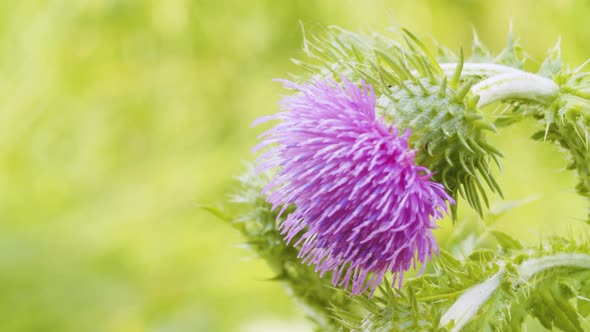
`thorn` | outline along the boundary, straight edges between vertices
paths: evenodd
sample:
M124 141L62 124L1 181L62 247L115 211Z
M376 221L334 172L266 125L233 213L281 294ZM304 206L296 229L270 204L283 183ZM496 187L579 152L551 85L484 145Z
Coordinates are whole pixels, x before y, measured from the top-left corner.
M403 67L394 59L388 55L380 51L376 50L374 52L376 56L386 63L390 67L393 72L397 73L397 77L398 76L400 81L402 81L406 79L408 79L408 71L403 69ZM398 50L401 54L402 50Z
M555 58L561 58L561 43L562 39L561 35L560 35L555 45L551 51L556 53L555 56Z
M481 121L477 123L479 124L478 125L481 129L486 130L493 131L491 132L497 133L497 128L491 123L487 121Z
M475 45L481 44L480 40L478 36L477 31L474 25L472 25L473 42L474 46Z
M491 58L491 56L489 52L485 46L481 41L474 26L472 26L473 41L472 50L472 59L480 60L485 59Z
M363 58L363 57L356 46L355 45L351 43L349 47L353 54L356 59L357 62L361 62L362 64ZM346 56L347 47L339 40L337 40L337 43L341 46L342 50L337 50L343 55L341 56Z
M468 174L472 176L474 175L468 167L466 163L465 162L464 154L463 151L460 151L459 154L459 160L462 167Z
M501 188L496 180L493 176L490 176L490 180L492 181L493 185L493 186L496 190L496 191L501 198L504 199L504 195L502 190L501 189Z
M459 184L457 187L460 195L465 198L467 198L467 196L464 188L464 184Z
M282 272L282 273L274 277L266 279L269 281L283 281L288 279L288 276L286 272Z
M427 144L426 149L427 153L432 157L434 156L434 151L433 151L435 144Z
M206 211L212 215L223 221L230 223L233 223L234 219L234 218L221 209L211 206L199 204L198 203L195 207L198 209Z
M409 96L413 96L415 95L413 91L402 81L399 81L399 86L403 88L408 94Z
M449 82L451 87L456 88L460 79L460 77L462 72L464 61L464 57L463 50L461 47L459 55L459 61L457 62L457 66L453 75L450 82Z
M457 136L459 140L467 149L469 151L473 153L475 153L475 152L469 145L461 133L457 133Z
M402 85L400 80L392 75L392 74L384 70L383 71L383 67L378 65L379 64L371 63L372 67L377 71L381 80L385 87L386 86L392 83L394 83L392 85L398 86Z
M581 71L584 67L590 63L590 59L588 59L585 61L572 72L575 74L576 74Z
M425 59L422 56L420 59L420 62L426 73L426 74L428 77L431 84L435 84L436 82L436 77L432 70L432 68L427 64Z
M468 108L476 109L477 107L477 105L480 99L480 95L475 95L468 98L466 104Z
M504 157L502 153L494 147L485 142L480 142L480 145L486 150L492 154L500 157Z
M406 32L403 36L404 41L405 41L407 46L409 47L412 52L417 53L418 53L416 47L415 48L415 43L413 43L413 41L409 36L409 32L406 31L408 30L404 30L404 32Z
M447 162L451 167L454 167L454 165L450 157L451 152L452 152L450 148L446 148L448 149L445 149L444 155ZM443 171L443 178L445 174Z
M413 34L408 30L402 27L402 31L421 49L423 54L430 62L435 68L438 68L440 74L443 71L441 70L437 60L432 56L426 46Z
M413 75L410 74L410 78L414 83L420 87L420 89L424 95L427 95L428 93L428 91L419 79Z
M487 153L473 138L469 138L468 142L469 142L471 146L475 148L478 152L482 154L487 155Z
M467 94L470 90L474 83L474 82L473 78L471 78L456 92L455 99L458 103L459 102L463 100L463 99Z
M497 182L492 181L493 174L489 173L489 168L486 163L480 160L477 164L477 169L484 179L488 185L488 186L493 192L497 192L500 196L502 196L500 187L496 187Z
M308 43L308 41L306 37L305 28L302 20L299 20L299 24L301 28L303 40L303 50L306 54L310 54Z
M445 187L449 188L449 181L447 179L447 173L449 173L450 168L446 167L443 169L442 174L443 183L445 186Z
M501 175L503 172L503 168L498 156L499 155L492 155L492 159L493 159L497 166L500 171Z
M463 115L464 118L469 121L475 121L483 119L483 115L473 112L465 112Z
M296 65L300 67L304 70L311 73L315 73L318 69L318 67L309 64L297 59L291 58L291 61Z
M487 209L489 209L490 206L488 198L484 188L482 184L480 179L476 176L474 176L475 183L480 193L481 198L482 198Z
M447 82L447 78L446 75L443 79L440 89L439 94L440 97L445 97L446 95Z
M487 208L489 209L489 201L487 197L485 189L480 179L477 175L474 175L473 178L476 185L479 190L480 193L486 207ZM471 161L469 162L470 166L473 170L474 174L476 173L476 168L472 159Z
M455 204L450 206L452 222L455 223L457 221L457 217L458 201L459 200L455 199Z
M480 217L483 217L483 211L479 197L475 188L473 184L473 182L466 182L467 188L466 187L466 192L469 196L469 200L471 201L471 204L474 208Z

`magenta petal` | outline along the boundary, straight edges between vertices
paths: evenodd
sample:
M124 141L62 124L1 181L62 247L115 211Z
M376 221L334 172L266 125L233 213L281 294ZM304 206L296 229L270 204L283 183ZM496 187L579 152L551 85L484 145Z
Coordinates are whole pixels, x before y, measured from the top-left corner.
M258 147L272 147L258 159L259 170L278 167L279 171L264 190L269 193L268 200L273 206L286 206L294 204L296 208L279 227L287 242L301 234L297 245L301 245L299 255L304 263L313 264L321 275L332 270L332 284L349 289L356 295L370 288L373 293L388 270L401 282L403 272L411 268L418 261L425 264L438 249L432 230L443 213L448 213L447 202L455 204L441 184L431 181L431 171L414 163L415 151L408 146L409 129L400 135L398 129L384 124L375 114L375 94L372 86L364 84L362 89L345 80L341 85L333 81L323 80L304 85L284 81L285 86L300 91L295 95L287 97L281 101L282 111L263 120L273 119L282 121L264 134Z

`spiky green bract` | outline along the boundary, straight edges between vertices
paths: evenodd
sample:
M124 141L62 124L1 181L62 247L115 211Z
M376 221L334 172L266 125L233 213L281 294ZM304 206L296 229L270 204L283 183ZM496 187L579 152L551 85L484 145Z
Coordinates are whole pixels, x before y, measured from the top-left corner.
M443 183L453 197L457 197L459 192L480 215L483 213L483 204L488 205L486 186L498 194L502 193L490 166L490 160L494 160L499 167L501 153L486 142L485 131L495 129L475 108L475 103L461 95L461 90L468 90L469 83L454 89L444 83L444 79L439 84L433 84L421 79L421 86L407 82L405 88L393 87L390 94L381 98L381 115L387 120L403 128L413 128L411 139L415 148L422 152L416 155L416 164L425 165L433 171L435 181Z
M562 69L553 77L561 90L553 103L541 110L535 114L538 118L542 118L543 129L534 135L533 139L555 142L568 151L570 159L568 169L577 170L578 182L575 190L582 196L590 199L590 123L590 73L583 72L579 69L573 70ZM555 58L554 63L558 63L559 58ZM590 213L587 219L590 223ZM550 58L544 62L548 64ZM551 67L556 68L555 64Z
M302 264L297 255L298 249L285 244L283 237L277 229L278 223L285 220L277 220L277 211L272 211L272 207L260 193L270 179L270 174L257 174L252 165L248 165L248 169L239 179L239 189L232 197L233 207L231 215L214 208L205 208L211 212L226 221L244 236L246 245L269 265L276 276L270 280L283 283L294 298L303 306L309 319L313 321L317 331L335 331L339 325L329 309L333 305L351 312L356 312L356 305L352 301L349 295L332 288L329 278L321 278L310 266Z
M489 163L493 161L499 165L500 152L488 143L485 132L496 129L476 107L477 98L470 93L472 81L464 81L461 72L461 66L447 77L433 56L418 38L406 31L396 39L382 34L362 35L331 27L319 36L313 36L306 39L304 49L309 57L307 61L294 60L310 74L299 78L304 81L312 77L330 77L337 80L343 77L359 84L364 81L372 85L380 99L378 114L398 128L407 128L411 130L410 144L417 150L416 160L419 165L427 167L434 173L433 180L444 184L455 200L460 194L481 216L484 205L488 204L486 188L501 195L501 191ZM403 39L405 43L399 43L398 39ZM456 217L456 206L452 213Z
M475 30L474 30L471 56L465 60L466 62L473 63L495 64L507 66L519 69L523 69L524 65L526 61L526 57L518 39L514 35L511 30L509 31L505 48L496 55L492 54L479 38ZM453 63L461 61L461 56L442 46L438 45L437 60L442 63ZM474 72L470 77L480 77L480 78L488 76L487 74Z
M368 312L356 316L341 310L335 310L345 323L342 329L358 331L523 331L523 320L528 316L538 319L547 329L558 328L564 331L582 331L589 324L584 320L590 313L588 298L590 291L588 279L590 275L590 243L588 239L576 240L561 238L550 238L537 247L521 248L505 243L519 243L502 233L502 247L497 251L484 249L475 251L461 262L444 251L435 262L436 270L434 274L424 275L406 283L402 289L396 292L390 288L382 287L382 293L371 300L356 299Z
M504 101L504 106L508 106L496 120L494 124L499 127L504 127L518 122L525 118L530 117L543 118L546 110L549 105L528 100L517 100L509 99ZM560 81L564 81L562 73L563 67L561 56L560 41L558 41L554 47L549 50L548 55L537 71L537 75L550 79ZM503 54L513 54L518 60L517 52L514 48L511 52L508 46L503 52ZM511 62L505 63L500 62L500 64L511 66ZM509 37L509 41L513 39L513 37ZM521 61L524 63L524 57ZM514 63L520 63L518 61ZM517 66L516 68L521 68Z
M541 120L543 129L533 135L533 139L555 142L569 152L570 161L568 168L577 171L578 181L576 192L590 200L590 144L589 140L590 120L590 73L582 72L583 68L588 62L573 70L564 66L561 57L560 40L549 50L548 55L537 71L537 75L553 80L558 88L558 92L552 97L541 102L530 99L526 100L509 98L503 101L509 108L493 123L498 126L507 126L528 117L533 117ZM514 37L510 34L507 46L498 57L493 57L481 43L476 34L471 62L483 62L487 64L500 64L521 69L526 59L522 56L522 50ZM455 60L460 58L446 53L445 58ZM475 70L470 76L476 79L482 79ZM586 221L590 223L590 212Z

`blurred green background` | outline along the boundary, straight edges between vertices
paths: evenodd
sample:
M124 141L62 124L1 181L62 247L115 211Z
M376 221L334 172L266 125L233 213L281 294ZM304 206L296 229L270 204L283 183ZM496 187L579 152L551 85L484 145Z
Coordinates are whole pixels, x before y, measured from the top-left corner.
M472 26L478 30L481 39L494 51L502 49L511 20L534 67L561 35L565 61L575 66L590 57L590 2L581 0L409 1L145 0L0 1L0 331L307 331L310 327L279 284L267 281L272 275L265 265L240 246L241 238L230 227L195 207L224 201L245 161L253 158L249 151L262 128L249 128L254 118L275 112L282 89L270 80L296 70L288 59L302 56L300 20L307 26L338 25L354 30L379 30L393 26L405 26L424 38L431 36L453 49L470 48ZM542 234L575 232L585 214L584 202L569 189L575 184L574 175L564 170L563 155L557 148L528 140L535 124L530 123L517 130L505 131L493 139L506 155L502 182L507 199L520 199L540 193L540 199L518 209L497 223L500 229L533 243ZM443 239L453 226L444 220L439 236Z

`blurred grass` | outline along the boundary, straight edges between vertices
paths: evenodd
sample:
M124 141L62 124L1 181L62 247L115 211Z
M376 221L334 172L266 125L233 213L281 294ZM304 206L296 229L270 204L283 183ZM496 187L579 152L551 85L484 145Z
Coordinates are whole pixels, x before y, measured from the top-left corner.
M250 149L261 129L249 127L256 117L274 112L282 90L270 80L295 70L288 58L301 56L300 20L308 26L337 24L353 30L382 29L391 26L405 26L422 36L432 36L451 48L469 47L472 25L478 29L481 39L496 51L502 48L510 20L529 54L540 61L561 34L566 62L576 66L590 56L590 25L586 24L590 3L579 0L543 1L361 1L344 0L302 1L102 0L53 1L0 1L0 313L0 331L237 331L288 330L303 319L280 285L265 280L272 276L266 267L237 245L241 239L223 223L194 207L198 203L214 204L224 200L233 183L232 177L242 170L241 160L251 160ZM505 132L495 139L506 154L503 183L507 199L519 199L540 193L544 196L500 221L503 230L533 242L542 233L571 232L585 214L583 201L567 190L574 185L573 175L562 170L565 164L559 149L530 141L531 126ZM439 233L444 237L452 225L446 221Z

